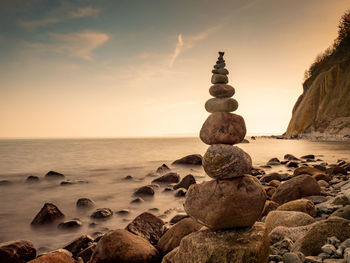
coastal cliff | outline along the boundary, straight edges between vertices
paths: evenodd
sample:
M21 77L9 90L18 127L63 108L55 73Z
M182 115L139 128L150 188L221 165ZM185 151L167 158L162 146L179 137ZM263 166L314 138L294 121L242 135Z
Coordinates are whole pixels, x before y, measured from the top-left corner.
M292 113L292 117L289 123L285 136L294 138L297 137L334 138L350 138L350 39L350 12L348 11L343 17L339 26L339 35L332 47L326 50L323 54L319 55L306 73L306 79L303 85L303 92L294 106Z

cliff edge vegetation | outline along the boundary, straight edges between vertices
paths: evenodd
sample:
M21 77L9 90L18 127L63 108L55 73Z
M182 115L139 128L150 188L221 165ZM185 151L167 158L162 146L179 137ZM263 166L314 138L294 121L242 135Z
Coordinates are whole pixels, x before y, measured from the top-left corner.
M338 29L338 36L331 47L324 52L317 56L315 61L305 73L305 80L303 84L303 92L294 106L292 113L292 117L288 126L285 136L291 138L305 137L328 138L350 138L350 8L341 18Z

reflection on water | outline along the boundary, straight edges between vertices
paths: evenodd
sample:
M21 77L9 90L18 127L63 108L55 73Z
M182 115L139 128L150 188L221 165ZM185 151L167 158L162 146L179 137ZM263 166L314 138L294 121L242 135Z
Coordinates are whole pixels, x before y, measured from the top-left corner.
M147 175L163 163L169 165L176 159L192 153L204 153L208 146L204 144L197 138L154 138L150 139L97 139L65 140L7 140L0 141L0 180L9 180L13 184L0 187L0 242L16 239L31 239L41 252L61 247L68 242L82 234L92 234L118 228L125 227L127 223L140 213L153 208L159 208L152 212L160 216L169 209L164 220L168 220L179 211L181 211L183 199L174 198L173 193L164 193L160 187L154 198L140 204L129 204L133 198L132 194L136 188L150 183L154 178ZM311 153L330 163L342 159L350 160L350 142L317 142L263 139L258 139L248 144L238 145L251 155L255 166L265 164L270 158L277 157L282 159L284 154L289 153L299 156ZM77 231L69 232L62 232L53 227L40 230L30 228L30 223L45 202L51 202L57 205L66 216L65 220L79 218L83 223L83 227ZM104 221L92 220L89 216L92 211L77 210L75 206L76 200L82 197L88 197L95 201L97 207L108 207L115 211L127 209L131 212L126 215L114 214L111 219ZM76 184L61 186L59 181L47 181L42 178L49 170L61 172L70 180L85 180L87 184ZM191 172L199 182L209 179L204 173L201 167L190 167L172 166L171 168L183 177ZM36 183L24 183L27 175L35 175L40 177L40 181ZM128 175L132 175L135 179L131 181L121 180ZM93 222L98 224L94 227L88 227Z

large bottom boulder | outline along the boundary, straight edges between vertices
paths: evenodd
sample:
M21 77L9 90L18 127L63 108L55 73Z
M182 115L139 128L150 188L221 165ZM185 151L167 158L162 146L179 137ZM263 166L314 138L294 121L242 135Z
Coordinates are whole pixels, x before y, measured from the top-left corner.
M56 251L48 253L37 258L33 260L28 262L29 263L75 263L75 260L70 256L68 251L60 250L58 251Z
M256 223L253 227L243 229L214 231L207 229L195 232L183 238L180 244L180 246L169 253L164 257L162 263L230 263L230 262L234 263L238 262L243 263L264 263L268 262L269 250L269 243L267 233L263 223Z
M133 234L126 230L118 229L107 233L101 238L97 244L94 252L91 258L90 263L112 263L116 262L121 263L156 263L160 261L159 254L156 248L150 244L147 240L143 238Z
M16 240L18 241L13 241L4 243L0 243L0 262L3 263L23 263L33 259L36 257L36 250L34 246L31 242L23 240Z

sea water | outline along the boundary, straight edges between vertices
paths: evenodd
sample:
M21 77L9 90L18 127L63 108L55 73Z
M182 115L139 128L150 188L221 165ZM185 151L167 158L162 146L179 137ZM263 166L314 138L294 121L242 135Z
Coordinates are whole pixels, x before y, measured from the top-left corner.
M150 211L168 222L174 215L184 212L182 206L184 199L175 197L173 192L164 192L162 187L157 189L154 197L139 204L129 203L134 199L133 192L139 187L150 184L156 177L150 176L164 163L183 178L188 174L193 174L199 183L210 179L204 172L201 166L193 166L171 165L173 161L184 156L195 153L204 154L208 146L203 143L197 138L139 138L135 139L72 139L0 140L0 180L8 180L10 184L0 185L0 242L18 239L31 240L41 253L62 247L69 242L83 234L97 235L112 229L123 228L138 215L143 212ZM237 145L251 155L254 166L258 167L265 164L270 159L274 157L283 159L284 154L289 153L298 157L308 154L314 154L323 161L334 164L339 159L350 161L350 142L316 142L300 140L279 140L259 137L259 139ZM66 231L59 230L55 225L42 228L31 228L30 224L45 202L53 202L65 215L65 220L77 218L84 224L79 229ZM123 215L115 214L108 220L98 220L89 218L94 209L103 207L111 208L115 212L124 209L129 210L129 214ZM51 170L65 174L65 180L82 182L70 185L60 185L61 180L45 180L44 175ZM95 203L95 208L90 210L76 209L76 200L83 197L91 198ZM287 172L283 165L266 169L267 173L273 171ZM27 183L26 178L30 175L38 176L40 180L36 183ZM126 175L131 175L133 180L122 180Z

